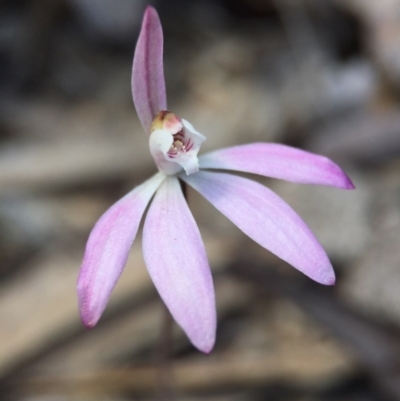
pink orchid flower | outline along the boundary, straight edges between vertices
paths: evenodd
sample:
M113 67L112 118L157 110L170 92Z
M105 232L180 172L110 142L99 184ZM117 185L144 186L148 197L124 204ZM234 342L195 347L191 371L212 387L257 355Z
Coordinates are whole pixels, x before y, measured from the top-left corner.
M207 139L187 121L167 110L163 65L163 35L160 20L154 8L148 7L145 12L133 62L132 87L134 104L145 132L149 134L149 147L159 172L122 198L103 214L93 229L89 237L78 281L78 294L81 318L86 327L90 328L96 325L123 270L145 209L154 195L145 220L143 231L143 254L148 271L162 299L175 320L183 329L195 347L206 353L210 352L215 342L216 316L213 282L202 238L182 192L180 180L195 189L253 240L299 270L312 279L322 284L331 285L335 282L334 271L325 252L305 223L281 198L259 183L232 174L211 171L207 169L230 170L256 174L304 184L326 185L346 189L355 188L350 180L338 166L325 157L280 144L254 143L222 149L197 157L201 144Z

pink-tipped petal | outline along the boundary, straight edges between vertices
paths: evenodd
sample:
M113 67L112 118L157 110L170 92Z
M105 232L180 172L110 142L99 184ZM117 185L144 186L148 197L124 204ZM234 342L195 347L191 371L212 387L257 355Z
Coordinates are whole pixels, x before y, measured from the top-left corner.
M165 178L164 174L159 173L126 195L105 212L95 225L89 237L77 285L79 306L81 318L86 327L91 328L96 324L105 308L111 293L125 266L131 246L135 238L141 218L145 209L154 193Z
M199 157L200 168L209 168L233 170L257 174L303 184L311 184L324 185L347 189L354 189L354 185L340 167L327 158L322 156L281 144L267 143L255 143L227 148L205 154Z
M214 293L212 278L205 250L200 233L181 190L179 180L175 177L168 177L157 192L146 217L143 233L143 247L144 259L150 275L161 297L176 321L184 330L194 346L206 353L210 352L215 342L216 316Z
M267 188L253 181L240 177L228 174L201 171L195 174L188 176L181 174L180 178L189 184L202 195L246 234L255 241L317 282L328 285L334 284L335 278L333 269L325 252L308 227L296 213L278 196Z
M144 14L142 25L136 48L133 62L132 81L132 89L133 99L139 118L146 133L150 133L150 127L153 120L159 111L167 109L166 94L163 65L163 34L160 20L156 10L152 7L148 6Z

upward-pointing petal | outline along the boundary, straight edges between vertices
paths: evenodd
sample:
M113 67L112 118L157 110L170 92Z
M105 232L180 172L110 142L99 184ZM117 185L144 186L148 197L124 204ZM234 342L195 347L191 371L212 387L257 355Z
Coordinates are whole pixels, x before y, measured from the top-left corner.
M184 330L193 344L200 350L207 353L211 351L215 341L216 321L216 316L213 283L204 246L197 226L182 193L178 179L174 177L168 177L158 191L151 205L146 218L143 231L143 252L146 265L150 275L161 297L176 321Z
M167 109L166 94L163 65L163 35L161 23L156 10L152 7L148 6L144 14L142 25L136 48L133 62L132 81L132 91L133 99L139 118L146 133L149 133L150 127L153 120L159 111Z
M324 185L347 189L353 189L354 187L350 180L340 167L327 158L322 156L281 144L269 143L252 143L223 149L208 153L199 157L200 168L210 168L242 171L304 184L311 184Z
M328 285L334 284L335 278L333 269L325 252L308 227L296 213L278 196L267 188L253 181L240 177L228 174L201 171L189 176L181 173L180 178L189 184L202 195L246 234L255 241L317 282Z
M111 293L124 268L142 216L147 205L154 193L166 176L159 173L129 193L105 212L93 228L88 240L77 286L80 312L83 323L89 328L93 327L99 319L107 303Z

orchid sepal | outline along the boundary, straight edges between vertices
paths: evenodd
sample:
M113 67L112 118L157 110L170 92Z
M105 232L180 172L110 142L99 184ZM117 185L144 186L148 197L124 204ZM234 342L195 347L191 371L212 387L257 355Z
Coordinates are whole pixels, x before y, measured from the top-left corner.
M137 43L133 62L132 77L132 90L133 100L136 110L145 132L150 133L151 123L159 111L167 109L166 91L165 86L163 60L163 33L161 23L157 12L152 6L148 6L145 11L139 37Z

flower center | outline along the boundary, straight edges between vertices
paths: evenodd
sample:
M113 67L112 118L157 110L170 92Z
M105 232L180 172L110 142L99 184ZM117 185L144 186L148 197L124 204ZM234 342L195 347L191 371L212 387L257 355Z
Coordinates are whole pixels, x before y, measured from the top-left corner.
M172 158L174 158L181 154L181 153L185 153L191 150L193 146L193 141L189 138L185 137L184 132L182 131L172 136L174 140L168 152L168 156Z
M197 155L201 145L205 141L205 137L195 130L191 124L185 120L181 120L177 115L169 111L162 110L158 113L152 123L150 133L150 150L159 169L165 173L171 175L179 173L183 168L187 174L196 173L199 169Z

